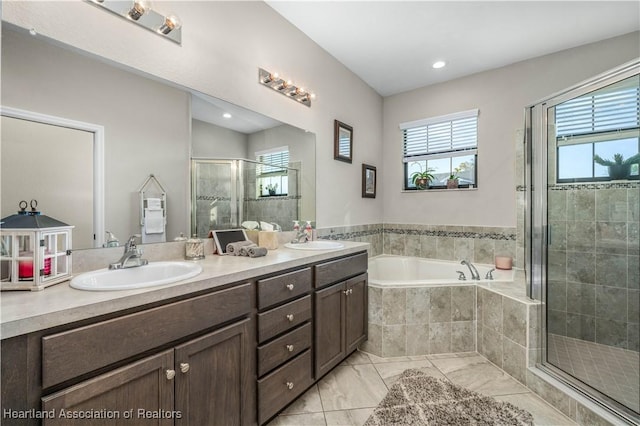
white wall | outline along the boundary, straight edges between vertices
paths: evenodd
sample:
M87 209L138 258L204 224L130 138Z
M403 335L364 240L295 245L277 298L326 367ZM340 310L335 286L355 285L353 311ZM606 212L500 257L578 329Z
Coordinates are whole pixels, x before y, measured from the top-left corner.
M183 39L181 47L87 2L26 2L2 2L3 19L26 29L33 28L41 34L83 50L231 102L316 134L317 148L317 222L319 226L378 223L382 220L382 188L376 200L360 198L361 162L378 166L382 165L382 98L362 81L263 2L186 1L155 2L156 11L174 11L183 20ZM257 83L258 67L277 72L314 91L318 97L309 109ZM333 122L335 118L354 127L354 161L351 165L333 160ZM379 178L387 179L382 172Z
M215 158L247 158L247 153L248 135L229 129L228 129L198 120L193 119L191 141L192 157Z
M383 112L383 169L384 175L380 182L384 192L384 208L383 219L385 223L403 223L492 226L516 226L515 174L516 140L524 125L524 107L557 92L637 57L640 53L640 32L630 34L513 64L508 66L385 98ZM423 191L402 193L403 168L402 161L403 143L399 123L466 110L479 108L478 135L478 189L474 191Z
M38 203L37 210L48 216L74 226L72 231L73 247L90 247L94 246L93 207L93 180L87 177L93 176L93 133L25 120L2 116L1 121L2 150L0 171L1 175L1 218L17 213L21 200L29 202L34 198ZM72 163L75 167L68 167Z
M129 235L140 232L138 189L152 172L167 190L167 237L170 241L181 232L189 232L188 207L190 127L189 96L183 91L103 64L94 60L45 43L30 36L6 30L2 38L2 105L103 126L105 130L105 229L112 231L121 241L126 241ZM57 189L55 182L42 182L53 191Z

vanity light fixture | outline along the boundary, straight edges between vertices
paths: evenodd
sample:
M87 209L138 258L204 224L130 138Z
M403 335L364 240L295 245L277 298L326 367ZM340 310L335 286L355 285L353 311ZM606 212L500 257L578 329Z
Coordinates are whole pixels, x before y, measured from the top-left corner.
M271 73L259 67L259 83L272 89L300 103L309 107L311 106L311 100L315 99L316 95L308 91L302 87L297 87L291 80L287 80L279 76L279 73Z
M175 42L181 45L181 31L182 23L178 16L174 14L163 14L153 9L150 0L131 0L127 1L117 0L85 0L85 1L126 19L130 22L136 23L144 28Z
M446 64L446 62L444 61L437 61L432 64L432 68L437 69L443 68Z

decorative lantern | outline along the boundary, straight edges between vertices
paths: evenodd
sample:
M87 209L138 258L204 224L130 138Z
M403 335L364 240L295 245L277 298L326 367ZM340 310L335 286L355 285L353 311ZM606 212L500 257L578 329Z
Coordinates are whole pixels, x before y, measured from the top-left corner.
M48 286L62 282L71 278L72 265L71 258L72 231L73 227L36 211L37 201L31 199L31 211L26 210L27 202L22 200L19 204L21 210L15 214L2 219L0 223L0 290L42 290Z

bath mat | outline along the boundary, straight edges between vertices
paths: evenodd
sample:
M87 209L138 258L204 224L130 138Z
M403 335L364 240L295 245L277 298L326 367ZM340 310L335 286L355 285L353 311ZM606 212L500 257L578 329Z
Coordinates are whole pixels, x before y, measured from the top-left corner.
M365 426L416 425L438 426L443 425L533 425L533 418L530 413L509 403L500 401L477 393L443 380L431 377L421 371L413 369L408 369L403 372L397 382L390 388L389 392L366 421Z

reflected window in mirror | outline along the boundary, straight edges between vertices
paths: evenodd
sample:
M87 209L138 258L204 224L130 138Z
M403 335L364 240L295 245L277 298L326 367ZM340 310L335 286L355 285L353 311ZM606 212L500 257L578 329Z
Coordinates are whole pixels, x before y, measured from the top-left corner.
M257 197L280 196L286 196L288 193L288 182L289 150L287 146L256 152L256 159L259 163L256 166L256 179Z

